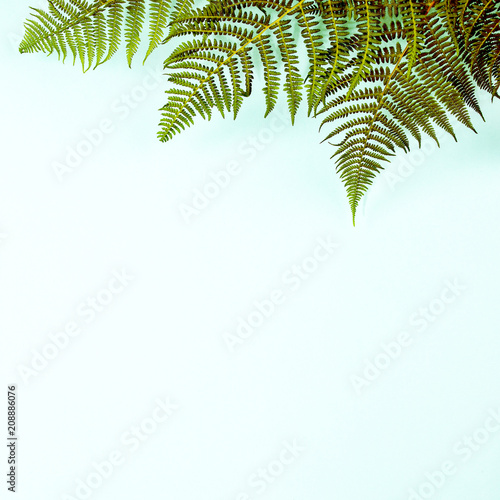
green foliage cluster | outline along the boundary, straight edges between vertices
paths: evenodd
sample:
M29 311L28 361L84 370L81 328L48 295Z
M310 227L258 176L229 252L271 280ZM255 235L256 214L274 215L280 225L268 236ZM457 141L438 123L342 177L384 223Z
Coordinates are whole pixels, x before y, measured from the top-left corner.
M481 114L476 92L479 87L497 98L500 85L500 1L488 0L209 0L199 7L191 0L48 0L47 12L34 8L20 47L21 52L56 52L64 60L68 54L80 61L84 70L94 68L110 59L123 41L129 66L138 49L143 31L147 31L149 45L144 60L155 50L175 40L178 44L165 55L164 67L168 76L167 102L163 108L158 138L167 141L193 123L197 115L210 119L213 110L236 117L244 99L251 95L256 68L263 75L266 115L275 107L280 90L285 93L292 122L303 99L310 115L321 119L321 126L330 128L325 140L335 139L335 159L338 172L346 187L353 218L360 200L377 174L398 148L408 152L411 136L420 144L423 133L437 140L436 127L441 127L455 137L450 121L451 116L474 131L468 109ZM301 68L306 61L308 70L301 75Z

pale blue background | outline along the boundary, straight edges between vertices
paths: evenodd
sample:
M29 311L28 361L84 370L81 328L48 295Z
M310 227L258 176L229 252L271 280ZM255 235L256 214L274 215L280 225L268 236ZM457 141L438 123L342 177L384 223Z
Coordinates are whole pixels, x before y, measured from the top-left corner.
M120 434L151 415L157 397L170 396L180 407L90 498L205 500L236 500L241 491L253 498L280 500L403 500L446 460L460 461L453 451L456 442L482 427L490 409L499 408L500 343L498 325L500 181L499 108L482 95L486 124L474 117L479 136L457 127L458 145L447 139L393 189L384 174L377 179L360 207L354 229L344 189L329 158L335 150L317 134L318 121L306 118L304 105L294 128L289 125L249 162L239 147L265 128L259 81L237 120L203 121L165 145L155 139L165 85L157 86L123 121L113 107L118 99L141 84L147 73L139 57L130 71L122 54L95 71L83 75L81 69L41 55L19 55L17 45L30 2L24 1L1 8L2 107L0 201L0 302L2 385L19 384L19 500L50 500L74 494L75 480L92 473L92 462L105 460L113 450L121 449ZM37 377L24 384L17 369L47 344L49 335L77 317L76 306L107 284L113 270L124 267L135 277L129 287ZM275 288L286 289L280 277L289 268L312 254L318 238L330 236L340 247L296 292L287 291L285 304L233 354L225 347L223 333L235 330L238 316L245 316ZM410 329L409 317L438 297L447 279L456 279L467 288L372 385L358 395L350 382L380 352L381 344ZM431 497L446 500L490 500L499 496L500 432L496 434ZM178 208L230 161L240 162L243 170L190 225L184 221ZM64 160L67 146L74 146L103 119L112 119L115 129L74 172L58 182L51 164ZM278 457L284 440L295 440L306 449L261 495L248 482L252 474ZM154 69L163 59L158 52L146 65ZM387 170L398 175L398 159Z

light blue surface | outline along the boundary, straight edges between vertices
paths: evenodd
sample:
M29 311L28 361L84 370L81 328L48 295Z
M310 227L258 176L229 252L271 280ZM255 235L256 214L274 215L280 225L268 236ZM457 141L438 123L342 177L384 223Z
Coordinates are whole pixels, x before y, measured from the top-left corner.
M2 162L0 188L0 356L4 385L19 384L19 500L83 498L77 481L97 481L95 467L112 458L120 462L92 493L91 499L320 500L419 500L409 494L413 488L421 497L448 500L491 500L499 497L500 433L493 421L500 409L498 390L500 345L498 321L500 182L499 108L482 96L486 124L475 118L478 134L457 127L458 144L443 138L443 147L412 158L414 170L399 157L374 183L360 209L353 229L344 188L330 159L334 148L319 144L318 122L300 115L294 128L274 113L274 121L264 119L259 84L237 120L201 121L166 145L155 139L165 89L149 76L161 62L161 54L130 70L122 56L83 76L79 68L41 55L19 55L16 45L30 1L2 7L1 28ZM82 162L59 182L53 164L65 162L68 148L77 148L102 121L112 129ZM228 185L186 222L182 209L216 177L228 181ZM44 366L37 353L51 353L53 338L74 323L81 329L78 336L56 336L65 346ZM257 328L241 327L245 338L230 351L227 342L249 318L259 325L259 307L268 315ZM152 433L139 445L130 435L137 424ZM87 301L97 296L110 303L92 315ZM157 399L179 405L167 418ZM468 454L467 436L485 442ZM134 108L123 103L126 94L143 100ZM126 285L113 281L113 272L121 273ZM428 474L443 487L431 488ZM40 370L28 377L33 361Z

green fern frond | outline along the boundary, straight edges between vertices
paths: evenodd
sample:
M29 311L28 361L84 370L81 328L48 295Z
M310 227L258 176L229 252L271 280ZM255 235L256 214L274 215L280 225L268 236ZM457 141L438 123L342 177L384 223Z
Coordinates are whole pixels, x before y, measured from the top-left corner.
M463 20L464 31L461 37L462 49L478 86L491 94L493 99L497 95L498 87L498 53L500 49L500 6L498 2L484 0L480 1L470 2L468 11L464 13Z
M293 125L303 99L307 101L308 115L322 115L321 127L333 127L324 141L336 138L334 158L340 177L345 184L354 222L360 200L384 165L399 150L409 152L412 138L420 145L424 133L438 142L436 126L456 137L450 121L451 117L474 131L468 108L482 115L475 92L478 87L497 97L500 86L500 2L492 0L197 0L205 5L195 6L195 0L48 0L48 10L34 9L32 17L26 21L26 32L20 47L20 52L56 52L63 62L69 54L80 61L84 71L108 61L118 50L123 39L129 67L140 46L142 33L148 18L148 44L144 61L156 50L177 43L164 57L164 68L168 73L167 101L161 110L159 140L166 141L192 125L198 116L210 120L215 108L223 117L230 113L236 119L246 97L251 96L256 70L262 73L266 116L275 108L281 90L286 98Z
M301 0L297 3L289 2L284 6L282 2L274 0L253 0L225 5L213 2L204 8L190 11L173 21L168 40L186 35L204 35L202 40L184 43L172 52L165 62L165 69L189 71L191 76L187 81L177 74L169 76L172 83L182 84L184 88L168 90L169 100L164 107L159 138L163 141L169 140L176 133L192 124L197 109L204 109L203 117L211 117L205 107L223 109L221 95L232 96L224 101L236 118L243 99L251 94L254 69L252 56L254 52L260 57L264 74L267 115L275 105L279 90L278 55L283 65L284 77L283 89L287 95L292 124L302 98L302 79L298 67L299 62L297 46L291 33L292 20L298 11L303 22L313 23L306 13L307 0ZM314 32L303 29L303 34L317 45L317 40L310 38ZM277 54L271 43L272 36L279 48ZM193 72L197 74L197 84L192 86ZM197 61L201 59L210 64L200 66ZM251 8L260 7L260 13L252 12ZM215 36L214 41L205 35ZM185 88L191 88L187 94ZM224 85L227 80L231 85Z
M463 101L482 117L483 117L478 101L475 95L474 83L470 75L468 68L460 56L454 51L454 47L447 34L446 29L441 19L436 15L430 15L426 24L426 33L428 42L425 51L422 55L422 59L430 66L434 66L434 75L444 77L446 84L450 84L458 93L459 98L454 99L455 104L452 109L456 109L457 105L461 107ZM472 128L470 124L462 122Z
M73 63L79 58L84 71L108 61L118 50L123 38L125 40L127 61L130 67L133 58L140 44L148 3L144 0L49 0L48 13L34 8L32 17L25 22L25 36L19 47L20 53L43 52L50 54L55 51L64 61L70 51L73 56ZM162 42L169 22L173 19L169 14L177 12L192 4L185 2L181 5L176 4L176 10L172 8L173 0L149 0L149 45L144 62Z
M403 50L400 45L404 29L398 29L397 24L385 25L386 31L382 39L394 43L381 48L375 58L377 63L364 78L365 88L344 94L346 86L352 81L352 73L347 77L344 84L333 86L327 94L329 100L319 113L330 113L323 120L322 125L344 121L327 136L325 141L337 135L343 136L334 154L338 171L346 187L354 223L357 206L377 173L383 169L382 162L392 155L396 147L409 151L408 132L421 144L421 131L438 142L433 125L441 127L455 137L453 129L447 117L447 111L467 126L473 129L467 110L466 104L481 113L473 90L472 79L467 72L467 66L458 59L452 42L446 39L440 25L444 22L431 14L426 18L426 34L432 41L426 49L421 49L417 58L412 61L410 42ZM414 70L408 74L408 65L413 64Z
M273 31L276 37L284 67L285 78L284 89L287 95L288 105L291 118L293 124L297 112L302 98L302 79L298 67L299 61L297 51L297 47L293 40L290 29L292 24L289 19L277 21L273 27Z
M349 98L353 90L358 84L370 71L376 59L377 50L381 42L380 36L381 32L380 28L381 22L380 16L375 12L381 9L377 2L371 2L368 0L352 0L355 6L355 11L358 12L357 27L360 31L359 42L363 47L358 52L354 62L356 69L351 80L351 82L345 98Z
M343 71L348 63L354 37L349 37L348 21L344 18L345 14L345 1L327 0L319 3L321 20L324 24L329 36L328 42L329 47L320 51L317 61L318 69L320 73L319 82L319 90L313 104L315 112L321 102L324 102L325 96L327 89L334 85L338 77Z
M425 24L425 18L427 14L425 5L420 2L417 2L413 0L408 0L408 2L402 2L400 9L400 13L403 20L404 30L408 46L407 59L408 72L407 75L409 77L412 69L417 59L419 53L421 52L424 45L425 37L424 38L423 28Z
M49 5L49 12L46 13L39 9L33 9L33 18L26 21L25 26L25 35L19 49L21 53L42 51L50 54L54 51L65 59L69 48L73 55L73 63L79 58L84 70L88 69L92 64L94 58L96 41L95 37L96 33L93 27L95 18L103 15L114 4L122 2L119 0L95 1L91 3L79 0L50 0ZM100 52L102 49L102 44L106 37L100 39Z
M323 37L320 30L319 21L315 15L305 12L304 4L301 4L297 10L297 15L298 23L302 31L301 32L307 51L311 71L308 80L307 88L308 102L308 114L310 115L319 99L321 90L320 81L321 77L320 68L320 55L323 43Z
M262 63L265 85L263 89L266 105L265 118L273 110L276 104L278 96L279 81L278 62L272 50L271 41L270 43L271 36L265 33L258 36L256 42L259 52L260 59Z
M125 36L127 60L130 68L133 56L136 52L140 42L140 35L141 33L145 15L145 4L144 0L128 0L127 13L125 20Z
M145 62L150 55L158 46L163 40L169 19L170 4L171 0L151 0L150 10L151 10L150 16L151 20L150 22L149 45L143 62Z
M103 43L108 49L107 57L102 61L103 63L107 61L118 51L121 41L121 34L124 12L124 7L122 3L114 3L109 6L107 18L108 30L107 37L104 38ZM96 67L100 64L99 63L96 63Z

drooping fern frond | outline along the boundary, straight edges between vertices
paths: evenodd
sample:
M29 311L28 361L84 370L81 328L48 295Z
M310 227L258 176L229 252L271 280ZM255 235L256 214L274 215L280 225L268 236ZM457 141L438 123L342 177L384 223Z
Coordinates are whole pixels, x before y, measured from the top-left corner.
M492 94L492 98L497 95L500 84L500 3L492 0L468 1L467 9L463 8L461 17L463 30L461 37L462 49L474 75L475 80L479 87Z
M140 35L141 33L145 15L145 5L144 0L128 0L128 5L126 6L127 14L125 20L125 35L127 59L129 66L131 66L131 62L133 57L136 52L140 42Z
M20 45L20 53L38 52L57 53L64 61L70 52L74 63L78 57L84 71L108 61L118 50L123 37L125 41L127 62L130 66L139 45L146 15L147 0L49 0L48 13L37 8L33 9L33 17L26 21L24 38ZM146 55L146 59L162 41L167 27L171 0L150 0L149 31L149 47Z
M169 21L170 0L151 0L150 6L151 14L151 18L149 38L150 42L144 60L145 61L154 50L161 44Z
M453 43L443 33L443 19L430 14L421 28L427 40L431 40L415 59L410 53L412 44L407 43L403 50L400 44L404 39L405 28L397 23L383 26L383 41L392 43L380 49L376 57L377 65L366 75L364 88L346 96L345 91L353 77L348 73L341 84L334 85L327 94L327 103L318 113L328 113L321 125L341 122L324 140L330 139L335 136L342 136L334 154L337 164L337 169L346 186L354 221L356 209L362 196L367 190L373 179L383 167L381 163L393 155L396 147L408 152L410 144L408 133L420 144L422 132L438 142L434 127L439 126L455 137L453 129L448 119L448 113L474 131L466 105L480 113L479 105L474 93L473 81L464 62L457 57ZM408 67L412 63L413 70L408 77ZM348 65L346 71L350 72L352 65Z
M425 42L424 30L429 8L421 2L417 2L413 0L408 0L408 2L403 2L399 8L400 14L404 28L404 32L407 43L407 61L408 71L407 76L409 77L419 54L423 49ZM445 12L449 12L448 8Z
M353 71L346 97L347 100L358 83L362 80L369 74L371 69L376 61L376 56L381 39L380 24L381 26L380 5L376 2L371 2L368 0L353 0L358 14L357 21L357 26L360 32L357 41L361 46L356 52L355 56L352 60L355 70Z
M319 73L318 80L318 84L319 90L313 102L313 106L315 111L324 100L327 89L333 86L349 61L349 57L354 39L354 35L350 37L350 33L346 16L346 6L344 1L334 0L327 0L318 4L318 13L329 35L328 43L326 48L320 49L315 70Z
M201 35L202 39L185 42L172 52L165 62L165 69L178 71L168 78L176 87L167 91L169 99L164 108L159 139L165 141L184 128L191 125L196 114L210 118L212 108L216 107L224 115L224 107L236 117L241 106L243 98L250 95L254 76L253 51L259 57L264 71L266 106L266 115L273 109L278 95L279 85L278 60L282 62L284 75L283 87L287 96L292 123L302 98L302 78L298 66L299 62L297 46L291 32L291 19L297 16L304 27L302 31L312 58L316 54L318 31L312 19L306 14L307 6L312 3L307 1L253 0L226 4L212 2L204 8L195 10L175 20L167 40L188 35ZM276 51L272 44L273 40L278 45ZM251 10L257 6L256 12Z
M161 112L159 139L165 141L194 124L197 117L210 119L215 109L223 116L230 114L236 118L244 102L252 93L257 71L262 79L266 116L274 109L281 94L286 98L292 125L302 103L306 102L309 116L322 116L321 128L331 127L325 141L336 140L333 157L346 188L354 222L357 206L376 176L398 149L409 151L413 139L420 145L423 133L437 140L436 127L440 127L456 138L451 122L451 117L474 131L468 108L483 116L475 93L477 86L497 98L500 85L500 3L496 0L95 0L49 0L48 10L33 9L33 17L26 22L26 33L20 48L21 52L56 52L63 60L70 54L80 61L84 70L100 65L117 53L123 38L129 66L140 45L142 33L148 18L148 46L144 60L160 47L165 51L164 68L168 75L167 101Z

